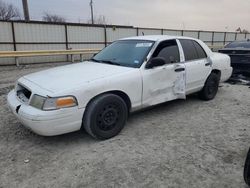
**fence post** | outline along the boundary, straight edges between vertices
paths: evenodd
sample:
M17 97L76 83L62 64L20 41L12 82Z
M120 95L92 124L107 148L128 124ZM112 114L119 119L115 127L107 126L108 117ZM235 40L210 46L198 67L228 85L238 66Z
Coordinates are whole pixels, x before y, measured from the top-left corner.
M104 25L104 38L105 48L107 45L107 34L106 25Z
M184 30L181 30L181 35L184 36Z
M136 31L138 37L139 35L139 28L137 26Z
M200 39L200 31L198 31L198 39Z
M12 20L11 25L12 31L13 45L14 51L16 51L17 50L16 43L15 30L14 23ZM19 65L18 57L15 57L15 62L16 66L20 66Z
M212 32L212 47L214 44L214 36L215 32Z
M66 50L70 49L69 48L68 41L68 31L67 24L63 25L65 26L65 40ZM69 55L67 55L67 61L69 61Z
M235 36L235 42L237 39L237 35L238 33L236 31Z
M226 40L227 32L225 32L224 35L224 39L223 44L226 45Z
M69 48L68 43L68 34L67 25L65 23L64 27L65 25L65 40L66 50L70 49Z
M164 29L161 29L161 35L164 35Z

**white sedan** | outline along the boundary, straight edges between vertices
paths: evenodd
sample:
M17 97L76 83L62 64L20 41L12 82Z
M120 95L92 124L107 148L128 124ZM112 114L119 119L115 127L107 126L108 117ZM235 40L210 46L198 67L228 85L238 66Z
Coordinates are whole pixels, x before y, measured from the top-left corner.
M200 98L204 100L211 100L216 96L218 89L219 82L225 81L231 76L232 72L229 56L217 53L213 53L202 41L196 39L184 37L164 36L143 36L123 39L116 41L104 49L88 61L76 64L58 67L24 76L19 79L16 84L15 89L8 94L8 105L12 111L22 124L39 135L48 136L58 135L84 129L92 136L99 139L107 139L116 136L123 128L125 124L129 113L143 108L177 99L185 99L187 95L198 92Z

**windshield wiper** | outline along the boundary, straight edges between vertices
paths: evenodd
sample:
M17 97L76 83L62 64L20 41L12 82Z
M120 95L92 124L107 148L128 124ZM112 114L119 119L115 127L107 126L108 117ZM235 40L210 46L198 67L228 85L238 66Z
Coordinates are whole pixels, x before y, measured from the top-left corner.
M92 58L89 60L96 62L102 62L98 60L97 60L93 58Z
M104 63L112 65L122 65L119 63L115 62L111 60L98 60L94 58L91 58L90 61L93 61L99 63Z
M111 60L101 60L99 61L107 64L116 65L120 65L120 64Z
M122 65L118 63L111 60L98 60L94 58L92 58L89 60L100 63L104 63L114 65Z

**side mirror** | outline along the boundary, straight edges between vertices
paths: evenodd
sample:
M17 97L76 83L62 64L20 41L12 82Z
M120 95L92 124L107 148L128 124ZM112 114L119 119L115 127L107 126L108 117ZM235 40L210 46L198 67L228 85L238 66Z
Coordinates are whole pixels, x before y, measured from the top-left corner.
M165 59L161 57L157 57L153 58L147 63L146 68L149 69L160 66L167 64L166 63Z

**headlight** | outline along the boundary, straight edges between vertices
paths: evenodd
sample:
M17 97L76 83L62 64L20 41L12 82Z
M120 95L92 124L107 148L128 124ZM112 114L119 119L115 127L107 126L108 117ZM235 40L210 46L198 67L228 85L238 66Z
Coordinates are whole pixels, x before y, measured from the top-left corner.
M71 96L60 97L50 98L49 97L47 98L37 95L33 95L32 99L31 100L30 105L39 109L44 110L56 110L58 109L72 107L77 106L77 101L75 97Z
M33 95L30 102L30 105L34 107L39 109L43 109L43 106L45 102L46 98L38 95Z

